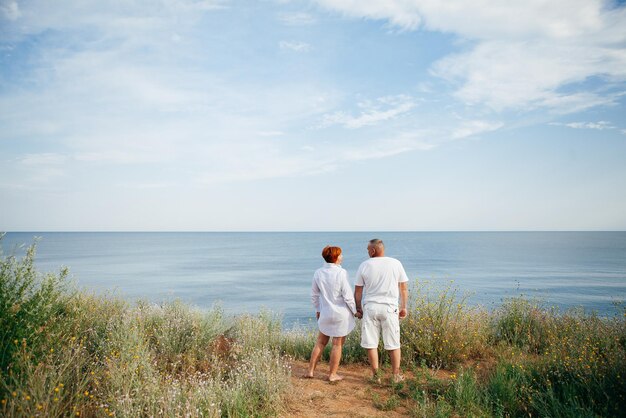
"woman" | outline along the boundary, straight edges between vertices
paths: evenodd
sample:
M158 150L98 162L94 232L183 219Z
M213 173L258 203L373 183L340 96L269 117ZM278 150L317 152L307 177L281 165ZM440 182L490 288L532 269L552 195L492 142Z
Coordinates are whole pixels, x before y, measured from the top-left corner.
M352 331L355 325L354 316L356 312L356 306L352 291L347 279L347 272L340 265L343 258L341 247L326 246L322 252L322 256L326 262L324 266L315 272L312 284L312 301L316 309L319 331L317 341L312 351L307 377L312 378L317 363L328 341L332 336L332 347L329 365L330 370L328 379L331 383L344 379L337 372L346 335Z

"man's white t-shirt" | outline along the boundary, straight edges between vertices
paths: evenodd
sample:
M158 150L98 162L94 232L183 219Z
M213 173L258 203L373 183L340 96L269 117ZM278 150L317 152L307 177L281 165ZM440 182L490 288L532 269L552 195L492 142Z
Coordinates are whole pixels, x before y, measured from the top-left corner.
M399 291L398 286L399 283L408 282L408 277L400 261L390 257L373 257L363 262L359 267L356 276L355 286L364 286L365 295L363 302L364 306L370 303L388 304L394 307L398 306Z

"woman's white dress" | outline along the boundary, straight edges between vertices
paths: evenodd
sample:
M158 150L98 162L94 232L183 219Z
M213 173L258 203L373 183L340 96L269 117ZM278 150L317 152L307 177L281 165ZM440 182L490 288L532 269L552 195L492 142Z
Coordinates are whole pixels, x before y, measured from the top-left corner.
M339 265L332 263L325 263L323 267L317 270L314 275L312 283L312 301L316 311L320 313L318 324L320 332L331 337L340 337L345 336L351 332L355 326L354 315L356 312L356 307L354 297L347 276L347 271Z

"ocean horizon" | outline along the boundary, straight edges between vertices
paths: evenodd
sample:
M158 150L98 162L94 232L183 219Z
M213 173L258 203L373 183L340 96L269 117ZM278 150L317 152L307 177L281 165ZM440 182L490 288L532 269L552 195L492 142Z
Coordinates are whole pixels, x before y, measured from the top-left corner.
M605 315L618 313L617 306L626 299L626 231L379 231L375 232L329 231L276 232L272 231L190 232L166 231L154 232L71 232L28 231L6 233L1 241L4 254L23 254L25 248L37 240L36 266L42 272L54 272L65 266L69 268L71 280L81 289L99 294L113 294L132 301L141 299L156 303L180 300L203 309L219 304L227 314L254 313L266 308L281 315L286 326L312 323L314 311L310 301L310 289L313 272L322 265L321 250L327 244L343 247L344 263L352 285L358 264L367 258L366 245L370 238L380 238L385 242L388 256L398 258L403 264L411 282L412 292L419 286L435 291L450 287L467 296L468 303L493 309L510 297L524 296L544 305L565 309L579 308Z

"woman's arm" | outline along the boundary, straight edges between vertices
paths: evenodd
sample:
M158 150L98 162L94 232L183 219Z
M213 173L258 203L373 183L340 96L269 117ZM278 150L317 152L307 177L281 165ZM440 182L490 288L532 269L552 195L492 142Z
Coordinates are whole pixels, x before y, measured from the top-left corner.
M314 306L316 310L317 316L319 319L320 305L320 290L317 283L317 278L315 275L312 282L311 297L311 299Z

